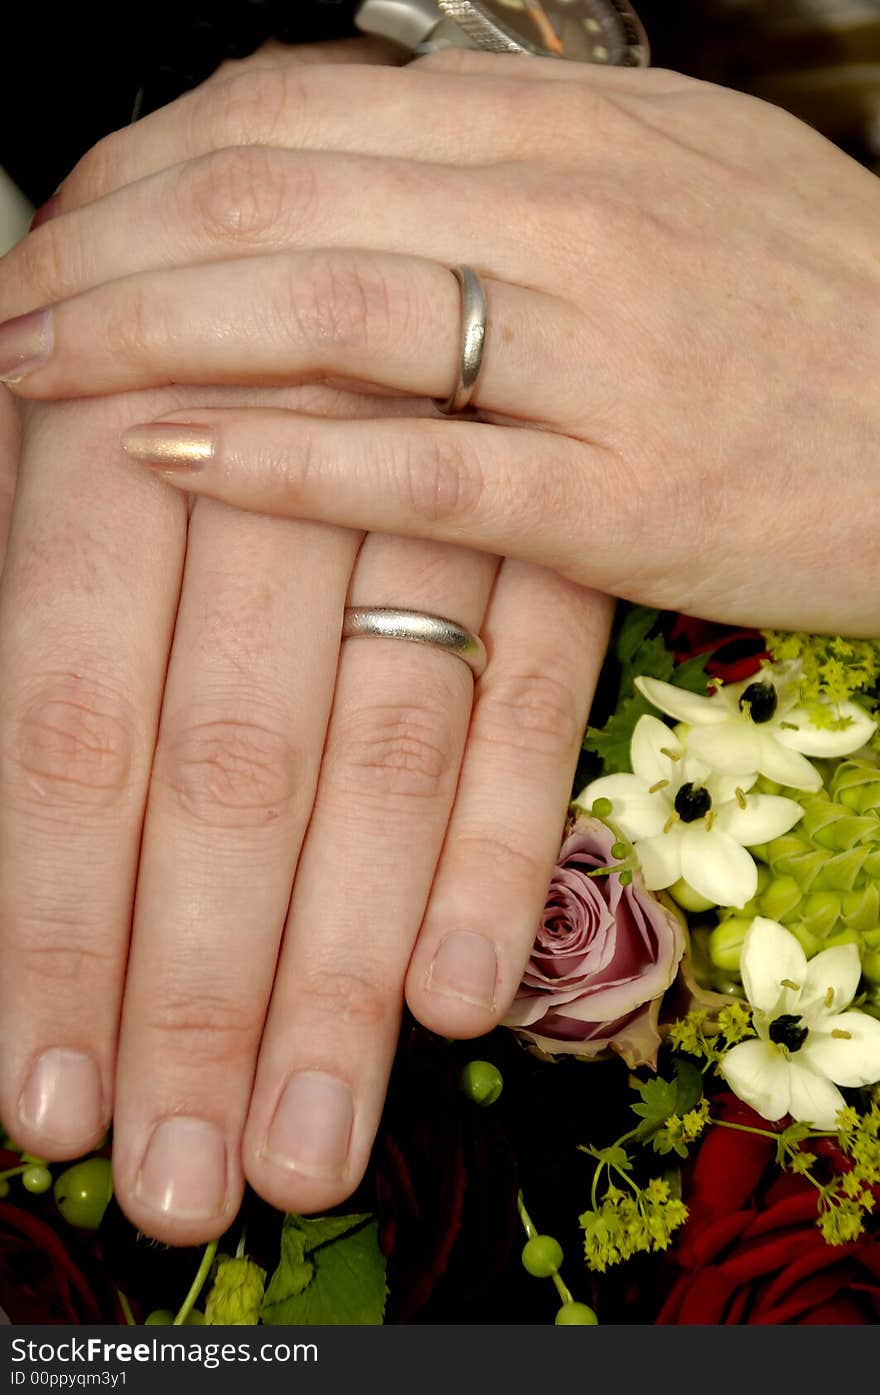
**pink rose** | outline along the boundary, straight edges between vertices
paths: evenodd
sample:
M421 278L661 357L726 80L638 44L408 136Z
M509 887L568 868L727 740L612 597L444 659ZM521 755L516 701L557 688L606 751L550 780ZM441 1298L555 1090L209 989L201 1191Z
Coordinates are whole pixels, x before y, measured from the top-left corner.
M618 874L589 877L589 871L616 863L611 851L616 838L607 825L593 817L581 817L563 844L532 953L516 998L504 1022L545 1053L571 1053L589 1060L616 1050L632 1066L654 1064L660 1040L657 1028L660 1000L675 977L685 946L682 920L647 891L638 872L629 886L622 886Z

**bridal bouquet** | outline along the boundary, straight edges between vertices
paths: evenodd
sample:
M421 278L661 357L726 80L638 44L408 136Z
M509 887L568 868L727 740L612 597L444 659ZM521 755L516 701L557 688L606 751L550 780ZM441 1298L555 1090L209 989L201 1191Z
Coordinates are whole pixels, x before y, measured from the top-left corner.
M48 1166L3 1136L0 1152L0 1303L13 1322L285 1325L476 1322L722 1324L874 1323L880 1311L880 641L744 631L633 607L621 612L587 731L564 843L519 992L503 1027L480 1042L449 1043L406 1021L367 1179L350 1203L325 1217L282 1216L250 1194L228 1235L201 1251L163 1249L133 1231L112 1200L111 1148L71 1165Z

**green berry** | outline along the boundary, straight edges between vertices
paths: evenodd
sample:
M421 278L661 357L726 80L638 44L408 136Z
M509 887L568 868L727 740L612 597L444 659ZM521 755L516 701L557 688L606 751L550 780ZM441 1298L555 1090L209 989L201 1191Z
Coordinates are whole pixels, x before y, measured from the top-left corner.
M611 853L615 858L620 859L627 857L629 849L626 843L620 842L615 842L612 846Z
M93 1157L69 1167L56 1179L54 1190L55 1200L61 1213L70 1224L83 1229L96 1230L100 1224L112 1194L111 1164L107 1158Z
M606 798L600 798L593 801L591 812L600 819L609 817L613 810L613 805L611 800Z
M52 1184L52 1175L48 1168L42 1165L29 1165L22 1174L22 1184L29 1193L36 1195L40 1195L48 1191Z
M206 1318L204 1312L194 1307L187 1316L183 1325L188 1326L197 1326L206 1325Z
M503 1087L503 1077L495 1064L482 1060L474 1060L467 1064L461 1072L460 1086L464 1094L476 1104L485 1107L495 1103L501 1095Z
M696 913L702 912L711 909L716 903L707 899L694 890L687 881L681 878L668 889L670 895L682 909Z
M627 868L619 873L619 881L621 886L628 886L632 884L633 874L631 870Z
M589 1306L579 1302L570 1302L565 1304L558 1310L555 1320L555 1325L598 1325L598 1319L594 1310Z
M170 1309L158 1309L153 1311L145 1318L145 1325L173 1325L175 1315Z
M528 1273L537 1278L548 1278L557 1272L563 1260L563 1251L558 1241L550 1235L537 1235L528 1240L522 1251L522 1262Z

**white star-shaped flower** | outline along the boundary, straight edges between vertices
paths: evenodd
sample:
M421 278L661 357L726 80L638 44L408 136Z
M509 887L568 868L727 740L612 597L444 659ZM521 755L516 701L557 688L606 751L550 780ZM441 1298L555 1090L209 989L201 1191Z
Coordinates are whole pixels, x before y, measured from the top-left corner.
M846 1102L836 1086L859 1087L880 1081L880 1022L861 1011L846 1011L856 992L861 972L858 948L852 943L824 950L808 962L796 937L775 921L756 918L745 935L741 961L742 982L752 1007L758 1038L735 1045L724 1057L719 1069L735 1094L770 1122L787 1116L820 1129L833 1129Z
M866 745L877 725L857 703L828 704L834 725L819 727L799 700L799 664L787 663L764 669L753 678L720 687L713 696L701 696L650 677L635 678L635 686L656 708L691 727L687 740L688 750L712 767L729 775L756 771L780 785L811 791L821 788L821 776L806 757L841 757Z
M657 718L645 714L636 724L631 744L632 773L617 773L594 780L575 801L588 810L601 798L612 802L611 822L633 842L648 890L668 888L683 878L699 894L716 905L742 907L757 891L757 868L746 847L764 843L788 831L804 815L801 805L784 797L748 793L757 778L756 774L732 776L718 773L687 751L675 733Z

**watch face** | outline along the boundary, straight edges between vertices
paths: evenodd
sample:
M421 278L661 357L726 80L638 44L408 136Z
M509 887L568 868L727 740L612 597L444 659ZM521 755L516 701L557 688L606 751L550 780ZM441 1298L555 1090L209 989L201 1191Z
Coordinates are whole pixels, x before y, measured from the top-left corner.
M647 39L644 30L628 0L472 0L451 0L440 0L440 7L474 38L480 40L480 20L488 32L490 27L532 52L588 62L622 66L645 66L649 60Z

